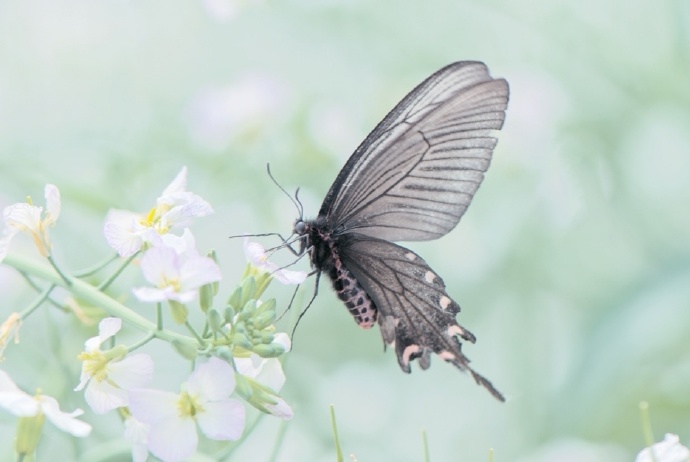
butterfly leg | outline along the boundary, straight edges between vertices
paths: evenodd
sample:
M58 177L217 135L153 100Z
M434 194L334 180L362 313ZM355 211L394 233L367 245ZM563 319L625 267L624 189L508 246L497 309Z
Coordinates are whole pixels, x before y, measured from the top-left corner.
M312 297L307 305L304 309L300 314L294 326L290 336L294 347L294 335L297 327L300 321L312 304L318 294L318 290L321 273L319 270L313 270L308 276L316 275L314 290L313 296Z

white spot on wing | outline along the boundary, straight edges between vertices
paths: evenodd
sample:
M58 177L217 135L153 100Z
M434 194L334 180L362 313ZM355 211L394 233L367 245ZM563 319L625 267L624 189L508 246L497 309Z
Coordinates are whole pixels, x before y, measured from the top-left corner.
M446 296L442 296L439 301L441 308L445 310L451 303L451 299Z
M416 256L416 255L410 252L409 252L405 254L405 256L406 258L411 261L415 260Z
M430 271L427 271L425 275L425 280L429 283L433 283L433 282L436 277L436 275Z

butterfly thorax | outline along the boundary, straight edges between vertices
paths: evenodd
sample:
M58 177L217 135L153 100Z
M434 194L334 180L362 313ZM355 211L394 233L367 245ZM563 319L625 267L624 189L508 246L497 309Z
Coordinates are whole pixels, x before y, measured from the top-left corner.
M345 305L359 326L366 329L370 328L376 323L378 311L375 304L350 270L345 265L338 251L337 238L321 217L314 220L301 222L305 226L300 229L304 233L297 233L304 236L304 247L310 254L311 263L314 268L327 274L331 281L338 297Z

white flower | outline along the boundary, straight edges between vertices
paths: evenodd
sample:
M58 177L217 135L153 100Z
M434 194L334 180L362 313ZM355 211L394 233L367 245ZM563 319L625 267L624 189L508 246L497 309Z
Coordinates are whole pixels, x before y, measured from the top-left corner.
M67 413L60 411L58 402L52 397L45 395L40 395L32 396L19 389L6 372L0 370L0 407L4 408L14 415L21 417L28 417L37 416L43 414L59 429L78 437L84 437L89 435L91 431L92 426L75 418L84 412L78 409L71 413Z
M156 206L146 214L142 214L121 210L111 210L108 214L104 228L104 234L108 245L117 251L123 257L131 256L143 247L144 243L160 244L160 236L167 234L172 228L183 228L189 225L193 217L202 217L213 213L212 207L199 196L187 191L187 168L183 167L172 183L166 187L161 196L157 199Z
M49 184L45 186L46 211L43 215L43 207L34 206L30 203L17 203L4 208L3 217L5 225L4 237L0 241L0 262L6 255L12 238L19 232L25 232L32 237L41 255L48 257L51 251L51 246L48 233L48 229L56 223L60 213L60 194L58 189L55 185Z
M131 415L124 420L124 438L132 444L132 458L133 462L145 462L148 456L148 450L147 446L148 440L149 426L141 422Z
M280 268L277 264L268 261L268 257L265 252L265 248L260 244L255 242L250 242L248 238L244 238L244 250L245 256L249 262L260 270L268 273L284 284L301 284L307 278L307 273L302 271L294 271Z
M229 363L217 358L212 358L206 363L198 365L186 383L182 385L182 392L178 394L156 390L138 389L130 391L130 411L135 418L149 427L147 446L150 452L165 462L175 462L187 459L195 452L198 442L196 423L208 438L219 440L236 440L242 435L245 419L245 409L240 401L229 398L235 387L234 372Z
M102 414L119 407L127 406L127 390L141 387L151 382L153 373L153 362L150 356L146 354L136 354L124 356L128 351L123 347L117 347L104 353L100 348L102 343L116 334L121 328L121 319L110 317L102 320L99 324L99 335L88 339L85 344L85 351L79 355L79 359L83 361L80 383L74 390L78 391L86 387L85 396L86 401L95 413Z
M275 403L263 402L259 403L274 416L287 420L291 419L294 414L292 408L281 398L277 394L285 383L286 378L280 362L277 358L264 358L252 353L249 358L235 358L235 363L238 373L253 380L270 389L274 392L270 397ZM274 343L280 344L286 352L290 350L291 344L289 337L284 333L280 333L275 336Z
M652 445L651 448L646 448L641 451L636 458L634 462L686 462L690 461L690 449L680 444L678 436L673 434L666 434L663 441Z
M150 288L136 288L132 290L138 299L145 302L159 302L167 300L173 300L184 304L193 301L198 295L198 289L202 286L220 280L222 276L218 264L208 257L199 256L194 247L194 240L190 231L186 229L184 235L173 240L171 235L167 240L172 246L165 246L153 247L147 251L141 261L141 269L146 280L156 287Z

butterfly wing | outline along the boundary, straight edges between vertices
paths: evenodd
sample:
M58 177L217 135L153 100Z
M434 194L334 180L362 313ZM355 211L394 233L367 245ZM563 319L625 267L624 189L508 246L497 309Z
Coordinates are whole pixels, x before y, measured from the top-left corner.
M446 294L444 282L427 264L420 256L405 248L389 242L357 233L348 233L339 237L338 246L344 265L351 271L378 308L378 320L385 345L394 345L400 367L406 372L410 373L410 361L418 359L423 370L430 366L430 354L434 353L446 361L471 374L477 383L488 389L498 400L505 401L503 397L486 378L474 371L469 365L469 359L462 353L459 338L474 343L475 339L473 334L458 324L455 318L461 307Z
M477 62L457 62L437 71L408 94L363 141L342 169L324 200L319 215L327 219L331 229L342 232L352 231L391 241L436 239L453 229L465 211L480 184L489 165L496 140L491 134L502 127L508 100L508 84L504 79L492 79L484 63Z

